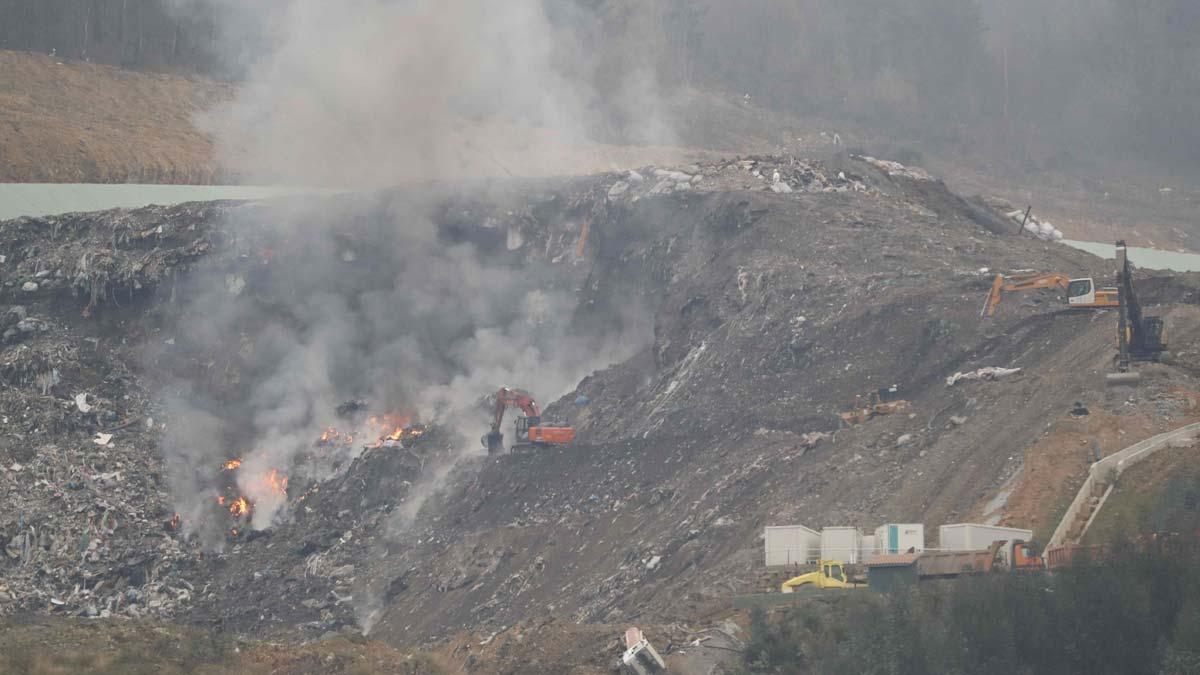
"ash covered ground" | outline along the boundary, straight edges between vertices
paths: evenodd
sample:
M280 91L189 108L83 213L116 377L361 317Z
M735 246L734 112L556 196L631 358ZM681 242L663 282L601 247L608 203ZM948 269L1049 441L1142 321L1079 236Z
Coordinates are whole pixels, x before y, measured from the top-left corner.
M1057 429L1077 400L1101 414L1158 429L1193 420L1199 282L1186 276L1141 279L1145 300L1168 319L1173 360L1147 369L1148 383L1136 391L1103 389L1116 335L1114 313L1063 311L1055 294L1008 298L992 320L978 315L994 273L1025 269L1112 278L1111 264L1075 250L1020 235L995 207L958 197L922 172L850 156L821 162L773 156L572 179L448 185L266 204L219 203L18 220L0 224L4 347L0 355L0 612L171 618L245 636L304 641L340 632L363 632L394 645L435 647L455 667L514 672L564 672L564 665L607 668L624 625L656 626L679 650L738 594L757 590L764 524L873 525L885 522L954 523L980 512L1003 487L1040 478L1023 471L1026 451ZM531 389L579 434L571 446L489 458L477 440L490 421L482 400L501 385ZM860 393L895 384L911 403L910 411L842 430L836 418ZM947 384L946 377L987 367L1020 368L1006 379ZM1067 495L1086 465L1080 462L1046 490Z

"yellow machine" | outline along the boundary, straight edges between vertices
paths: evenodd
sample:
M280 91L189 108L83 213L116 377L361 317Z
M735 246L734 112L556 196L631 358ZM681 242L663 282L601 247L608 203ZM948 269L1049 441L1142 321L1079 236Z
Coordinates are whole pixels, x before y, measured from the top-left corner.
M877 416L891 415L909 409L909 401L899 399L898 388L894 385L890 387L873 391L864 396L860 395L856 396L853 409L847 412L837 413L843 424L850 426L863 423Z
M844 564L840 561L832 561L827 560L819 562L821 569L792 578L781 585L781 592L786 594L807 588L822 589L841 589L857 587L859 585L849 580L845 573Z
M994 280L981 315L993 316L1005 293L1010 293L1042 289L1059 288L1067 292L1067 308L1116 308L1119 304L1119 291L1115 288L1098 288L1092 278L1071 279L1065 275L1054 273L1028 273L1006 277L998 274Z

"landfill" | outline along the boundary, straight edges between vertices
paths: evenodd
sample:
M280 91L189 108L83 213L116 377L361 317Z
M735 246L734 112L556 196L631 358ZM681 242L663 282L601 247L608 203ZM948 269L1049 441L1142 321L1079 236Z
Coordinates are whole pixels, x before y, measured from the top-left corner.
M454 433L453 420L410 420L395 437L349 438L343 421L391 412L372 400L347 397L326 412L335 433L313 435L274 476L280 515L264 524L232 507L242 493L214 494L203 516L185 512L164 455L181 422L170 402L189 389L237 395L254 374L229 365L256 348L246 326L229 328L226 343L206 353L188 347L196 318L182 314L199 274L217 275L224 297L283 298L294 289L266 283L290 254L265 205L221 202L20 219L0 224L4 345L0 355L0 616L28 612L87 617L159 617L214 626L246 637L306 641L346 633L365 634L392 644L443 647L462 663L496 659L518 669L541 639L571 642L560 654L602 667L621 655L615 638L636 619L669 664L702 635L672 625L681 617L701 617L758 583L745 551L759 551L762 527L782 522L958 522L1022 469L1021 453L1081 401L1095 416L1107 414L1181 420L1194 413L1166 393L1198 386L1190 371L1162 363L1144 390L1131 396L1092 386L1110 365L1114 326L1089 314L1058 314L1023 305L988 323L976 316L990 280L980 269L1062 269L1104 278L1103 260L1017 234L1004 215L959 197L922 171L849 154L825 161L766 155L546 181L502 181L485 191L463 184L426 196L434 229L447 241L463 242L571 294L572 330L587 337L622 308L645 307L652 325L635 349L545 401L544 414L576 428L573 445L490 457ZM340 214L337 244L324 251L348 271L330 282L329 295L351 294L396 193L381 193L375 206L328 196L314 212ZM1198 354L1200 283L1187 276L1163 276L1143 283L1145 302L1168 316L1177 352ZM897 383L911 407L844 429L837 418L864 391ZM234 491L239 470L217 462L195 480ZM363 275L403 287L403 271L380 266Z

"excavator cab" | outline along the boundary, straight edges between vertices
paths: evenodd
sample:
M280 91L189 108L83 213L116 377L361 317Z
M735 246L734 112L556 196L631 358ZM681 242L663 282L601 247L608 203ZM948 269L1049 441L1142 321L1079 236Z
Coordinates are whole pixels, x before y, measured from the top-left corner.
M529 444L531 442L530 437L530 430L539 426L541 422L540 417L536 417L520 416L515 419L515 439L517 445Z
M1095 303L1095 297L1096 293L1094 281L1090 278L1074 279L1069 281L1067 292L1068 301L1068 305L1091 305Z

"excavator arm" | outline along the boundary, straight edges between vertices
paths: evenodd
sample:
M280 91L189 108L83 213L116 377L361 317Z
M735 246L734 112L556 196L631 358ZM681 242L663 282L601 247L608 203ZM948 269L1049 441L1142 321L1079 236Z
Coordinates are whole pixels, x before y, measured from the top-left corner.
M495 396L492 425L489 433L482 438L482 444L488 449L489 455L503 450L503 436L502 429L504 414L508 408L519 408L524 416L517 419L517 437L514 447L522 445L566 445L574 440L575 430L568 426L542 426L540 410L532 395L525 391L517 389L501 388Z
M529 420L530 425L535 426L540 423L540 411L536 402L530 393L521 390L502 387L495 396L492 425L489 434L484 437L483 443L488 450L489 454L497 452L503 448L503 438L502 427L504 415L508 408L513 407L521 409L523 413Z
M1009 293L1052 288L1060 288L1067 291L1071 280L1065 275L1054 273L1031 273L1006 277L998 274L994 280L982 313L988 316L993 316L1005 293Z

